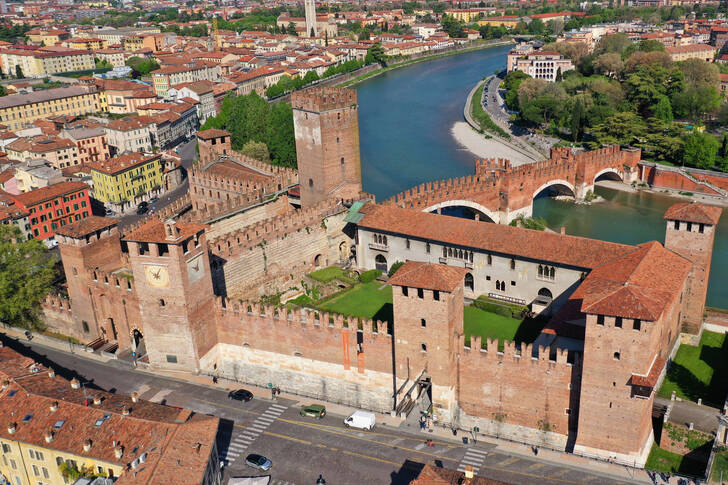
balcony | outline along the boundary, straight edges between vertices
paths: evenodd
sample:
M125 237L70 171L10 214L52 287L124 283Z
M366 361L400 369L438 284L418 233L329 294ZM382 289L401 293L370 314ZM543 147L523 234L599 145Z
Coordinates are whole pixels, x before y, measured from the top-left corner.
M388 252L388 245L376 243L369 243L369 249L381 251L386 252Z

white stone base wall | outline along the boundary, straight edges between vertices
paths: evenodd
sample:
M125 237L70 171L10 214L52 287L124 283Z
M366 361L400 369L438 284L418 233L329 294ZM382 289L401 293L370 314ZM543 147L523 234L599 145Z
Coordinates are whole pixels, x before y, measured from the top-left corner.
M554 449L561 450L565 450L567 443L567 436L563 434L518 425L505 422L500 422L493 419L468 415L461 409L457 409L457 415L458 419L457 424L458 428L465 431L472 431L475 427L479 427L479 433L485 435L538 446L543 446Z

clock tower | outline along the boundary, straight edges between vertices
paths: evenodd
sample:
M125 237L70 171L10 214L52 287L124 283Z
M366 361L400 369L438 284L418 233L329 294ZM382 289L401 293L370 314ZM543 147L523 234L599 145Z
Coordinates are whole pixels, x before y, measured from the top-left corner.
M199 369L199 358L213 347L216 336L213 315L214 300L208 253L205 237L206 226L198 224L178 223L172 220L164 221L154 219L148 222L123 238L129 249L129 257L134 277L141 318L141 328L132 329L133 336L139 345L143 345L152 367L182 370L195 371Z

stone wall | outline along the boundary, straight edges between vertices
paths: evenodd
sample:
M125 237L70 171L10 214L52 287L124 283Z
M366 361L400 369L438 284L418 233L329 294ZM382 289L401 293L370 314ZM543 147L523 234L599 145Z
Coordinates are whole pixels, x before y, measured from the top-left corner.
M479 337L472 337L470 347L464 347L459 363L460 369L458 399L461 412L459 422L460 428L467 429L478 426L481 432L489 435L504 436L511 440L560 448L565 448L572 417L578 412L578 385L573 384L580 378L580 363L567 363L567 351L547 348L534 349L531 345L522 344L519 350L513 342L504 342L504 351L498 351L498 340L487 339L487 350L481 348L483 343Z
M210 224L210 229L206 231L207 236L211 239L217 238L230 233L263 221L285 215L293 212L294 208L290 204L287 195L282 196L256 205L249 205L227 215L211 216L214 218L204 221Z
M668 188L683 191L700 193L717 196L723 195L712 186L701 181L701 179L719 187L721 183L724 189L728 190L728 178L724 177L705 175L701 175L700 179L690 177L681 169L670 167L666 167L655 164L640 164L641 173L639 178L653 187L660 188Z

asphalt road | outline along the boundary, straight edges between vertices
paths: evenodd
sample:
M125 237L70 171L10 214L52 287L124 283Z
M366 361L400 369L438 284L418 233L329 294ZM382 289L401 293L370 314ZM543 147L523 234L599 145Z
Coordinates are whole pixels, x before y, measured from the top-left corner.
M297 402L280 398L274 401L258 395L249 403L228 400L226 392L215 388L157 376L147 372L137 371L120 362L103 363L24 341L20 342L3 337L4 342L54 369L66 378L78 377L89 388L97 387L112 392L128 394L135 391L144 399L161 403L189 408L201 413L214 414L222 419L217 443L221 457L227 464L224 470L225 482L229 476L248 476L264 474L244 465L244 458L249 453L260 453L273 461L271 484L314 484L320 473L328 484L408 484L426 463L457 469L469 464L476 466L479 475L516 484L589 484L594 485L623 483L576 469L495 451L495 445L466 446L459 442L436 439L432 448L425 445L426 435L412 429L392 428L379 425L371 432L349 429L343 426L343 417L329 413L322 421L300 416Z

